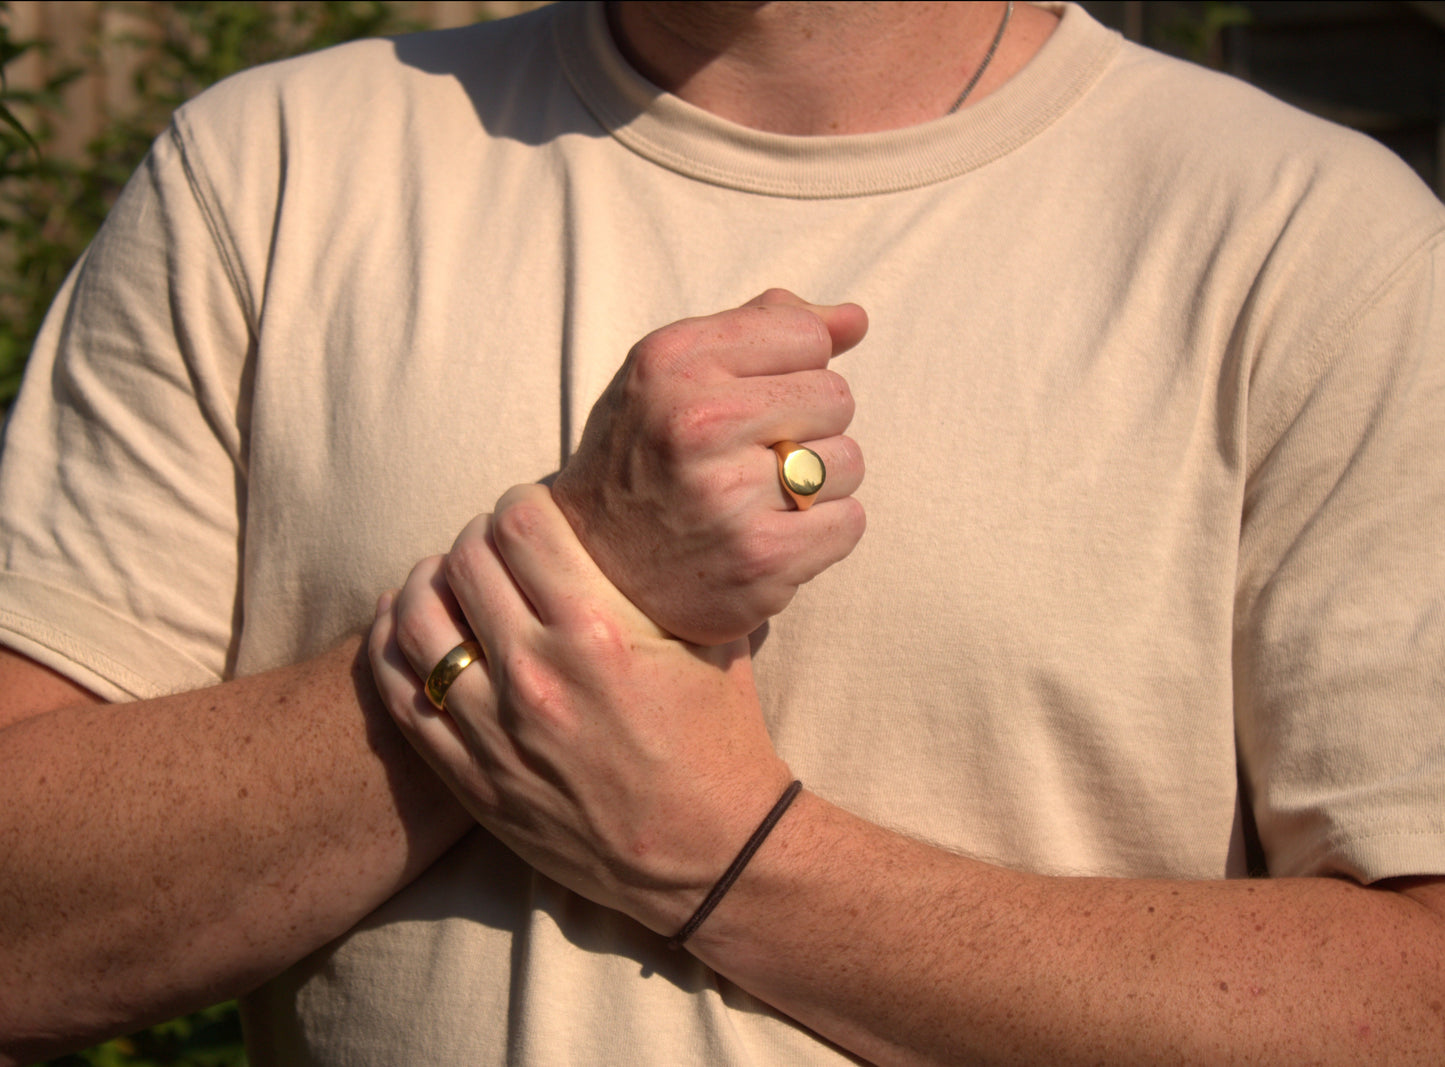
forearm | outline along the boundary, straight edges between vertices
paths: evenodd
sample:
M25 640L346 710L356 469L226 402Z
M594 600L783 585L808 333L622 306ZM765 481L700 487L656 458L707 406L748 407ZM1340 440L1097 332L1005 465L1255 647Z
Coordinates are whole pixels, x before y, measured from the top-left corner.
M315 661L213 688L142 703L65 708L22 721L0 732L0 780L6 784L0 832L0 1062L21 1062L243 992L341 933L414 877L473 824L406 743L373 696L369 670L353 642Z
M1445 979L1439 966L1445 952L1440 915L1405 895L1330 879L1196 882L1038 877L1000 869L922 845L863 822L805 793L689 946L703 961L750 992L845 1047L880 1063L1260 1062L1439 1063L1445 1046Z

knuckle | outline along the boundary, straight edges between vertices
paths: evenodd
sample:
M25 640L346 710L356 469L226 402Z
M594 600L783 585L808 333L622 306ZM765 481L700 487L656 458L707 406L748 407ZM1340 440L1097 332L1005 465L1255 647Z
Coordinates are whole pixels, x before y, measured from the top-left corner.
M431 637L433 629L423 618L421 613L415 610L399 612L396 621L396 642L405 657L415 665L427 662L429 646L433 643Z
M494 511L501 512L509 510L515 507L527 505L542 506L549 494L548 487L534 482L527 482L511 485L499 498Z
M515 723L520 720L555 724L565 719L563 708L565 690L560 679L542 662L514 651L505 657L503 671L509 696L506 707Z
M855 549L866 531L866 514L863 507L855 498L850 497L835 502L830 511L832 518L826 531L818 540L819 552L812 577L845 558Z
M415 596L417 591L430 588L436 574L443 564L444 557L435 555L422 558L411 568L399 594L402 603Z
M708 464L694 464L679 471L679 486L689 501L686 514L715 528L720 536L727 537L743 510L749 483L747 466L736 463L712 463Z
M418 714L414 703L400 694L387 691L383 693L383 701L393 722L407 737L416 738L420 733Z
M840 410L845 411L850 421L855 409L856 403L847 380L840 374L830 368L825 368L822 372L830 390L829 398Z
M491 550L485 540L480 538L466 538L458 541L444 559L442 565L442 573L448 585L454 590L474 588L480 583Z
M855 517L855 544L866 533L867 522L866 510L862 503L853 498L849 498L851 502L853 513Z
M662 327L649 334L632 347L628 357L632 373L627 376L627 392L653 388L660 380L689 379L696 373L693 356L700 342L702 330L699 319L684 319Z
M527 749L546 748L559 741L565 744L576 740L583 728L586 706L579 700L574 666L563 671L544 657L515 654L505 660L503 697L498 706L499 723Z
M785 302L767 303L755 307L750 317L736 319L735 330L744 331L747 339L757 344L786 342L791 346L800 345L805 349L823 356L831 355L832 345L831 336L824 321L808 307L802 306L794 298Z
M499 547L503 549L535 540L544 527L546 517L539 503L533 498L519 494L508 500L504 498L505 503L493 516L492 535Z
M626 631L616 618L600 607L590 604L579 608L572 626L575 641L585 656L606 666L624 661L631 655L631 644Z
M840 524L846 547L842 555L847 555L860 541L866 531L867 521L865 508L856 498L850 497L838 502L843 505L841 509L842 517Z
M786 546L769 532L754 526L738 538L732 568L734 580L740 584L751 587L769 582L780 572L787 555Z
M866 472L866 465L861 446L851 438L845 436L839 438L836 444L835 455L835 460L840 470L852 471L860 481Z
M832 357L832 338L825 322L814 312L799 308L799 312L806 320L807 330L812 336L813 345L824 358Z
M767 305L794 304L798 303L798 297L789 290L779 287L770 287L757 297L753 302L758 304Z
M380 618L374 621L366 636L366 648L368 660L375 674L386 661L389 647L397 641L397 631L395 615L388 618Z
M661 419L657 443L664 456L675 458L714 451L731 437L739 424L739 416L733 405L718 397L707 397L696 402L675 407Z
M764 620L780 614L792 600L796 592L796 586L781 585L769 588L755 599L754 607L755 621L751 628L755 628Z

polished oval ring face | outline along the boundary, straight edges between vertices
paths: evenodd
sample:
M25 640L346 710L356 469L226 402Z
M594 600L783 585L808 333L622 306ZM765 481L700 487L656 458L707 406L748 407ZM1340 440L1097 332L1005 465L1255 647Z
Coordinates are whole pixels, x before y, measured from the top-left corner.
M784 481L789 489L801 496L810 496L818 492L823 486L826 476L824 464L820 457L809 449L799 446L790 451L783 459L781 470Z

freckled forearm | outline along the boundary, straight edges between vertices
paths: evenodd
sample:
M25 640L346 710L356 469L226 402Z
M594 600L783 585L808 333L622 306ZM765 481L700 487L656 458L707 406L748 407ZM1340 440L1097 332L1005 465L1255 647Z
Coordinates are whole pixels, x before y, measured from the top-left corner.
M917 844L805 796L689 947L720 973L844 1047L878 1063L1146 1063L1172 1056L1186 1062L1439 1063L1445 1052L1445 928L1440 913L1399 892L1328 879L1204 882L1048 878L1008 871Z
M471 823L393 728L370 694L369 670L355 661L356 642L312 662L214 688L136 704L69 707L36 716L0 731L0 780L7 784L0 817L0 930L0 1048L26 1061L242 992L339 934L416 875Z

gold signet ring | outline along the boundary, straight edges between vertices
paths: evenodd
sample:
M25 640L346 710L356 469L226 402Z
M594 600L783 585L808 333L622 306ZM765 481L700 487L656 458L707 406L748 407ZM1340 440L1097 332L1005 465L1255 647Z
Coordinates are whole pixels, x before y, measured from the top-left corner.
M826 470L822 459L813 451L789 440L783 440L772 446L778 458L779 477L782 488L798 510L806 510L812 505L826 478Z
M431 671L425 682L425 690L429 700L439 711L444 710L444 701L449 688L466 668L474 662L480 660L485 664L485 654L480 643L474 640L467 640L458 645L446 654Z

